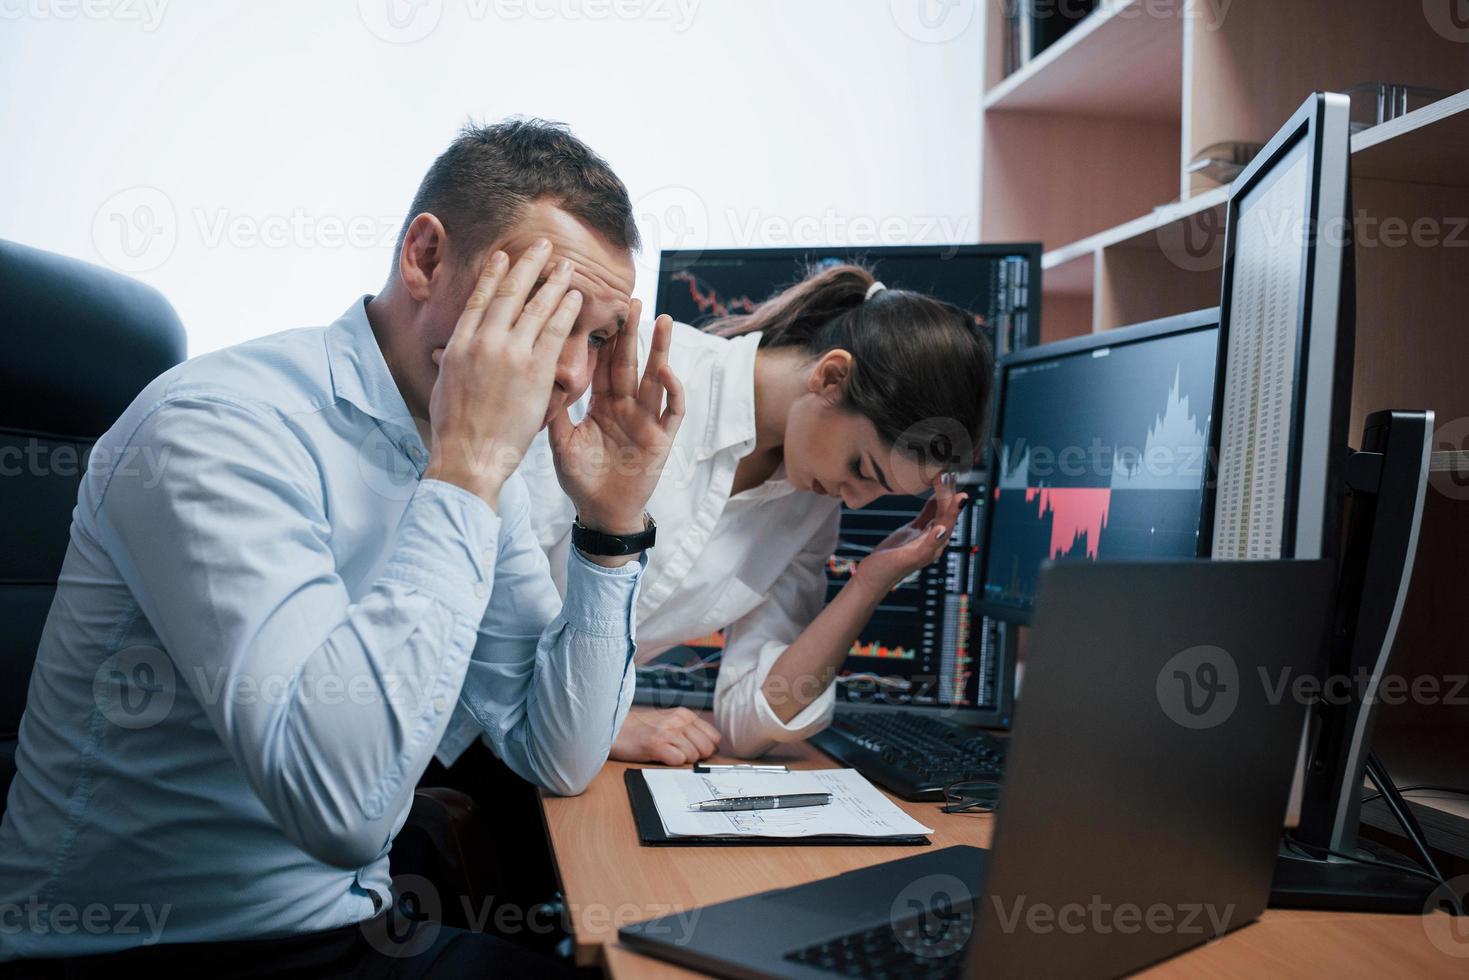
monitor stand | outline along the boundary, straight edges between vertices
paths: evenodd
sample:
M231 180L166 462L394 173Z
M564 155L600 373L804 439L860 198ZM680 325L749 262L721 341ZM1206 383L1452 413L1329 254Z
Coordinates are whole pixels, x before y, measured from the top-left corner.
M1269 904L1273 908L1286 908L1383 913L1422 914L1428 911L1435 883L1411 873L1332 856L1315 857L1286 840L1278 853ZM1402 864L1404 857L1393 850L1359 841L1354 850L1365 861Z
M1306 772L1300 824L1282 844L1269 904L1276 907L1423 913L1437 885L1426 877L1349 859L1405 864L1403 855L1358 841L1362 789L1368 766L1377 687L1385 674L1411 576L1428 476L1434 418L1432 411L1393 411L1374 412L1365 422L1361 451L1350 454L1345 469L1350 504L1339 576L1333 635L1328 648L1324 681L1346 677L1348 696L1319 700L1312 708L1314 743Z

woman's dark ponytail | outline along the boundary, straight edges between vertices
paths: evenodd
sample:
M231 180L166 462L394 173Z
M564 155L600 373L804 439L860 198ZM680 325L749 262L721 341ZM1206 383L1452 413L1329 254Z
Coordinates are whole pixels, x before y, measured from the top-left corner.
M876 278L868 268L853 262L816 268L802 279L763 302L750 313L726 317L705 328L724 336L732 336L757 331L762 332L760 347L807 346L812 337L832 320L862 304Z
M975 316L959 307L920 293L889 288L867 295L876 280L871 270L856 263L821 267L745 314L723 318L705 328L725 336L761 331L760 348L795 348L814 357L839 348L853 354L853 368L843 391L843 408L869 418L885 442L926 464L933 463L946 470L964 470L976 462L990 403L994 365L993 353Z

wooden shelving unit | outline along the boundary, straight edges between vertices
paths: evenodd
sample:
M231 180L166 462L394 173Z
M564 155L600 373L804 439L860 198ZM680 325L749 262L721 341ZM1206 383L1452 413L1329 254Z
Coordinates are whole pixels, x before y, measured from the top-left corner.
M1060 41L1011 77L1003 77L1004 14L1014 0L986 0L979 223L984 241L1041 241L1044 247L1041 337L1046 342L1218 304L1227 189L1186 171L1188 162L1207 146L1224 141L1265 142L1313 90L1343 91L1364 81L1401 83L1458 93L1397 119L1359 132L1352 138L1356 255L1356 350L1351 433L1357 439L1366 413L1388 407L1432 407L1440 424L1469 417L1469 71L1469 43L1434 29L1421 4L1355 0L1108 0ZM1469 674L1469 651L1461 638L1463 568L1469 537L1469 499L1430 490L1414 575L1394 657L1394 673L1450 678ZM1433 752L1441 740L1469 736L1469 707L1466 703L1398 706L1379 713L1379 739L1398 755ZM1469 756L1460 755L1458 783L1469 786Z

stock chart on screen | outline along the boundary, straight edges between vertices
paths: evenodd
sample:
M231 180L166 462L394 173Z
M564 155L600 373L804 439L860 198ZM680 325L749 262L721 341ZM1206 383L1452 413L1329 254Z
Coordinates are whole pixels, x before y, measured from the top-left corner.
M1138 340L1090 338L1078 349L1075 343L1033 350L1005 364L994 440L989 524L982 593L985 610L1023 620L1031 610L1038 572L1043 561L1181 558L1197 556L1217 345L1217 322L1195 315L1163 332L1140 327Z
M886 596L851 651L841 671L838 698L843 701L906 705L975 707L985 705L997 685L997 638L975 611L973 600L977 575L978 535L983 523L975 519L983 504L979 495L980 507L968 506L961 513L948 547L937 562L907 576ZM828 561L828 600L834 598L855 570L857 564L895 530L912 520L923 501L915 497L889 496L859 510L844 510L837 552ZM975 499L977 486L963 488Z

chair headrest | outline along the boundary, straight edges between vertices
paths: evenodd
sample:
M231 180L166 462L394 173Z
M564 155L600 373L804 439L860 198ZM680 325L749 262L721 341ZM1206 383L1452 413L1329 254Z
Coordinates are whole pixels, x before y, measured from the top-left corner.
M105 432L144 386L186 356L185 332L176 312L157 290L119 274L76 260L0 239L0 343L6 347L0 361L0 427L93 439Z

